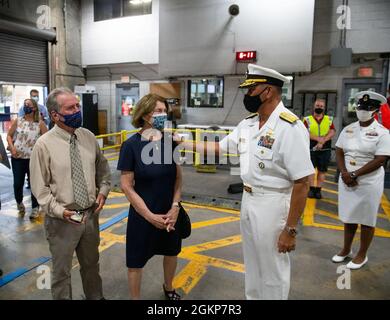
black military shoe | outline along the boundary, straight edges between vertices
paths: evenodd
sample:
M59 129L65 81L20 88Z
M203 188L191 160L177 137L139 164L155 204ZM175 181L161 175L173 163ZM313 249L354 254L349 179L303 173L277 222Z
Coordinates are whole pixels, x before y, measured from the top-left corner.
M319 187L317 187L315 191L315 198L318 199L322 199L321 188Z
M316 196L315 187L310 187L310 189L308 193L308 198L316 198Z

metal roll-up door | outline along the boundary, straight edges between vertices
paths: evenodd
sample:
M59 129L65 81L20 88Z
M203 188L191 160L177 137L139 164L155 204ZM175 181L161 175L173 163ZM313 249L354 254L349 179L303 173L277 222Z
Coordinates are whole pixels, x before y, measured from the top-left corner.
M39 40L35 40L19 36L3 33L0 32L0 81L7 82L17 83L48 84L48 56L47 41Z

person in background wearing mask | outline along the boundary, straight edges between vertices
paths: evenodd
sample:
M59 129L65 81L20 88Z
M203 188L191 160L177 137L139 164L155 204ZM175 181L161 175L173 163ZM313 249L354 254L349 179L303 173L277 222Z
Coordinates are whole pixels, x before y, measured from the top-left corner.
M25 207L23 203L23 188L26 174L29 180L31 171L29 169L30 160L33 148L36 142L40 136L47 132L47 128L44 122L40 120L40 116L37 103L31 99L26 99L24 102L24 116L16 119L12 122L10 129L7 135L8 148L11 153L11 159L14 182L14 193L19 216L23 218L25 214ZM33 193L31 193L32 211L29 219L36 219L39 215L39 208L37 200Z
M326 104L325 100L321 99L315 99L313 110L313 114L304 118L304 124L309 131L310 135L310 154L313 165L317 170L317 180L315 185L315 175L309 176L310 189L308 195L309 198L315 198L320 199L322 198L321 189L322 185L325 180L325 175L328 169L331 155L331 140L335 134L335 128L333 122L333 118L325 114Z
M124 142L121 148L117 169L121 171L121 187L130 203L127 227L126 246L126 263L128 270L128 277L129 289L132 299L140 299L142 270L149 259L156 255L163 255L164 282L163 289L167 300L181 300L172 285L177 265L177 256L181 251L181 238L174 228L179 212L179 203L181 198L182 175L180 166L173 161L173 151L176 146L172 141L168 142L169 135L162 133L164 124L167 120L168 106L164 98L154 94L148 94L137 103L133 116L133 126L142 129Z
M248 89L243 102L246 109L252 114L238 124L236 128L220 142L196 143L196 152L208 152L240 154L240 171L244 186L244 190L241 207L241 228L245 269L245 291L247 299L273 300L288 299L290 284L290 261L288 253L295 250L298 221L304 210L308 189L308 177L315 172L310 160L309 143L309 135L303 123L290 111L286 108L281 100L283 84L291 80L274 70L249 63L246 79L239 87ZM181 142L180 147L193 150L193 145L189 142Z
M379 206L384 189L384 172L383 165L390 155L390 138L389 131L374 119L374 114L378 111L380 104L386 101L385 97L372 91L361 91L354 98L358 100L356 111L358 121L351 124L343 129L336 143L336 157L338 167L341 173L339 178L338 191L339 218L344 224L344 247L337 255L333 256L332 261L336 263L342 262L348 257L352 256L351 246L359 223L361 227L360 249L353 259L346 266L351 269L359 269L368 262L367 252L374 235Z
M42 119L46 125L48 129L52 128L50 126L51 122L47 109L44 105L39 104L39 91L33 88L30 92L30 98L36 102L38 106L40 115ZM24 110L24 106L23 106L19 109L18 116L18 117L22 117L25 115ZM30 190L30 184L29 177L27 177L27 183L26 188Z
M51 288L53 299L72 300L71 274L73 255L75 251L80 265L80 271L84 293L87 300L99 300L103 299L102 281L99 272L99 214L103 207L110 190L111 182L110 170L107 162L100 149L94 134L85 128L81 128L82 120L80 108L77 97L68 88L60 88L52 90L47 99L47 106L51 117L55 123L54 127L37 141L32 152L30 165L31 179L31 187L33 192L46 215L45 220L45 228L48 242L53 261Z
M42 119L48 128L49 128L50 124L50 119L47 108L43 105L39 104L39 91L35 89L32 89L30 92L30 98L36 102L38 106L40 115L41 115ZM24 112L24 107L22 106L19 110L18 117L23 117L25 113Z

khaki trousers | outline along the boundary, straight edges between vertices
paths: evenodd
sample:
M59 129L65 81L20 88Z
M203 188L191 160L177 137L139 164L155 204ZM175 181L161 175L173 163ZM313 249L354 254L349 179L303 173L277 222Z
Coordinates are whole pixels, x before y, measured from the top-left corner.
M85 223L80 225L75 225L63 220L46 216L45 219L45 228L53 263L51 291L54 300L72 300L71 275L72 263L74 252L76 252L80 267L80 271L84 293L87 300L98 300L103 298L102 285L102 281L99 272L99 253L98 248L100 243L99 226L98 219L100 215L88 210Z

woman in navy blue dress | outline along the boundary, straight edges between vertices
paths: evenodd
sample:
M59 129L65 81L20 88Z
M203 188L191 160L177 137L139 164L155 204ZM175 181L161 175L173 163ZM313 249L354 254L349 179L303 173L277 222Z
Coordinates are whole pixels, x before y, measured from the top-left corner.
M130 203L127 228L126 249L126 262L128 270L129 289L132 299L140 299L142 269L150 258L155 255L163 255L164 281L163 288L166 298L172 300L179 300L180 296L175 291L172 286L177 264L177 256L181 250L181 239L174 228L179 211L179 203L181 196L181 168L175 162L174 149L175 145L162 130L167 119L168 106L163 98L154 94L148 94L138 102L133 115L133 125L141 130L124 142L121 148L117 169L121 171L121 187Z

